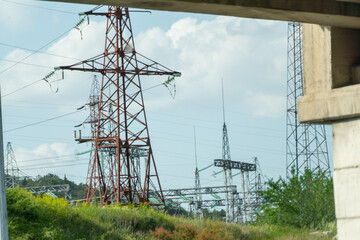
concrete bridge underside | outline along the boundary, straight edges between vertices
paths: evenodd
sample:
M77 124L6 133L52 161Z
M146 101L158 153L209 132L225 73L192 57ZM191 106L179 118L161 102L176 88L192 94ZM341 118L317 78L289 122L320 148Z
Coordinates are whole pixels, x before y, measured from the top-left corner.
M345 1L327 0L59 0L63 2L83 3L99 5L100 4L125 6L135 8L141 8L157 10L175 11L197 13L201 13L234 16L240 17L255 18L313 23L324 25L354 28L360 28L360 0L349 0Z
M304 96L298 104L299 120L303 122L332 124L334 140L333 146L334 156L334 183L336 211L339 240L360 239L360 0L59 0L63 2L115 5L158 10L213 14L253 18L304 22L303 29L304 53Z

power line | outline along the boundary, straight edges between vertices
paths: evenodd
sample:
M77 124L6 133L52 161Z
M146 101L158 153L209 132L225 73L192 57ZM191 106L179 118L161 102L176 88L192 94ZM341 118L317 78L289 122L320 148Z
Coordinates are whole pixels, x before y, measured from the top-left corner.
M26 168L23 170L32 170L37 169L35 170L44 169L52 168L65 167L70 166L83 165L87 165L88 163L89 162L85 162L83 163L70 164L62 165L53 166L45 167L40 167Z
M57 156L47 157L32 159L21 160L21 163L26 162L32 161L30 162L39 161L53 159L63 158L66 157L77 156L77 154L66 154L68 155L63 155Z
M19 166L19 168L26 169L28 168L26 167L36 167L51 166L61 166L59 165L53 165L53 163L40 163L36 164ZM66 161L61 162L61 163L76 162L84 161L88 161L88 158L84 159L78 159L74 160L74 159Z
M45 68L53 69L53 67L46 66L34 64L28 63L21 63L19 64L32 66L36 67ZM4 59L0 59L0 61L2 61L15 63L18 61Z
M39 50L35 50L27 48L26 48L19 46L6 43L0 42L0 45L8 47L15 48L28 51L35 53L38 53L46 55L58 57L74 60L82 60L77 58L61 55L52 53L50 53L44 52ZM71 28L70 32L72 30Z
M3 132L5 133L13 131L24 128L31 126L32 126L46 122L57 119L63 117L77 113L83 110L76 110L76 111L69 113L58 116L44 120L37 122L33 123L18 127L12 129L6 130Z
M7 96L15 93L22 90L23 89L24 89L39 82L44 80L45 79L40 79L38 80L37 80L31 83L17 89L13 91L3 95L2 98L3 96L3 98ZM1 71L0 73L1 75Z
M34 51L30 54L18 61L9 67L4 70L3 69L0 73L0 75L9 70L18 64L22 62L30 57L36 53L40 52L42 49L48 46L52 43L54 42L65 35L73 29L75 28L73 26L72 28L66 31L60 35L48 42L44 45L38 49Z
M51 8L43 7L29 4L23 3L12 1L6 0L2 0L2 1L14 4L19 5L35 8L51 11L59 12L69 14L78 15L78 13L67 11Z

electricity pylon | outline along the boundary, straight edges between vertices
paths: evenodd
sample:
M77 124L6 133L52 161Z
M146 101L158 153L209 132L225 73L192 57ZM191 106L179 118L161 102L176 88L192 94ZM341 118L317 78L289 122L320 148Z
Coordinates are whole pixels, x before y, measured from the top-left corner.
M151 146L140 79L140 75L169 75L168 83L181 74L169 69L158 63L151 60L136 52L128 8L113 6L109 6L107 12L100 12L90 11L83 14L88 15L106 16L107 22L104 53L72 65L59 67L61 69L95 72L102 74L102 78L97 128L94 136L87 138L76 138L80 142L94 142L95 148L91 166L88 189L85 200L89 202L98 197L100 205L116 203L127 204L131 203L137 205L144 203L165 207L165 203ZM137 171L135 158L131 155L134 149L140 149L146 151L145 168L140 177ZM110 159L108 174L101 164L101 154L108 154Z
M97 130L97 127L99 114L100 92L100 86L99 81L96 75L95 76L94 74L89 97L88 102L83 106L77 109L79 110L85 107L88 107L90 112L88 117L87 118L83 123L76 126L74 127L79 127L86 124L90 125L90 136L94 137ZM94 156L95 142L91 142L91 148L89 162L88 170L85 187L84 192L84 198L86 197L86 193L88 192L90 184L91 167L91 163L94 158Z
M226 162L231 161L230 150L228 135L227 131L227 127L225 119L225 111L223 82L222 80L222 93L223 115L223 124L222 145L222 161ZM230 222L234 221L234 195L228 192L227 190L225 199L226 201L225 207L226 211L226 222ZM224 178L224 184L226 188L227 188L232 185L232 174L231 165L229 164L224 164L223 166Z
M197 155L196 136L196 132L194 127L194 138L195 156L195 162L196 166L195 171L195 187L196 191L195 202L195 210L196 215L200 217L201 220L203 215L202 210L202 196L200 192L201 187L199 171L198 166L197 159Z
M304 173L304 169L308 169L312 171L319 169L330 172L330 168L326 136L325 125L305 124L301 124L298 120L297 103L303 95L303 54L302 31L302 24L297 22L288 22L288 44L287 91L287 144L286 169L287 179L291 176L292 169L294 169L296 174L300 174Z
M8 142L7 145L5 153L5 187L8 188L14 188L19 185L19 172L20 172L16 161L14 151L13 151L11 142Z

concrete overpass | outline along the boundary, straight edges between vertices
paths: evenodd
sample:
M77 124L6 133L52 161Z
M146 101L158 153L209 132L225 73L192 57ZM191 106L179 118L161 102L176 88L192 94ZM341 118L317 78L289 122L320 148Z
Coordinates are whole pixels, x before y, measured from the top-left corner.
M304 53L304 91L305 95L298 104L299 118L301 122L324 123L332 124L334 140L334 182L336 211L339 240L350 239L360 239L360 83L360 0L61 0L65 2L95 4L118 5L139 8L173 11L214 14L243 17L304 22L303 29Z

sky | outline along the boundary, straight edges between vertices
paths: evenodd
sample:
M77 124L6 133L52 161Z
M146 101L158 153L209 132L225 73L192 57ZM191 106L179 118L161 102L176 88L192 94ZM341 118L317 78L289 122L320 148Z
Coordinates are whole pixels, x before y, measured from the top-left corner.
M223 79L226 118L232 161L252 162L253 157L258 157L263 174L268 178L277 178L285 175L286 159L286 126L287 22L159 11L151 11L151 13L133 13L131 17L136 51L182 74L176 81L176 96L174 100L164 86L150 88L165 81L163 77L142 78L145 104L151 141L156 163L163 188L193 187L195 163L194 127L196 130L197 154L199 168L206 167L222 156L222 127L223 123L221 85ZM77 14L91 9L95 6L26 0L0 0L0 79L1 83L4 142L11 142L19 168L26 175L34 176L53 173L77 182L85 182L89 156L76 154L90 149L90 145L79 144L73 140L74 126L83 122L89 114L87 110L78 111L88 100L93 74L78 72L65 72L63 80L60 71L49 79L50 84L42 80L55 66L68 65L102 53L104 47L105 21L103 17L90 16L90 25L86 22L81 27L81 31L73 28L81 19ZM217 169L213 167L200 173L202 186L218 186L223 184L222 175L212 176ZM332 152L331 128L327 126L328 152ZM240 184L240 177L233 182Z

